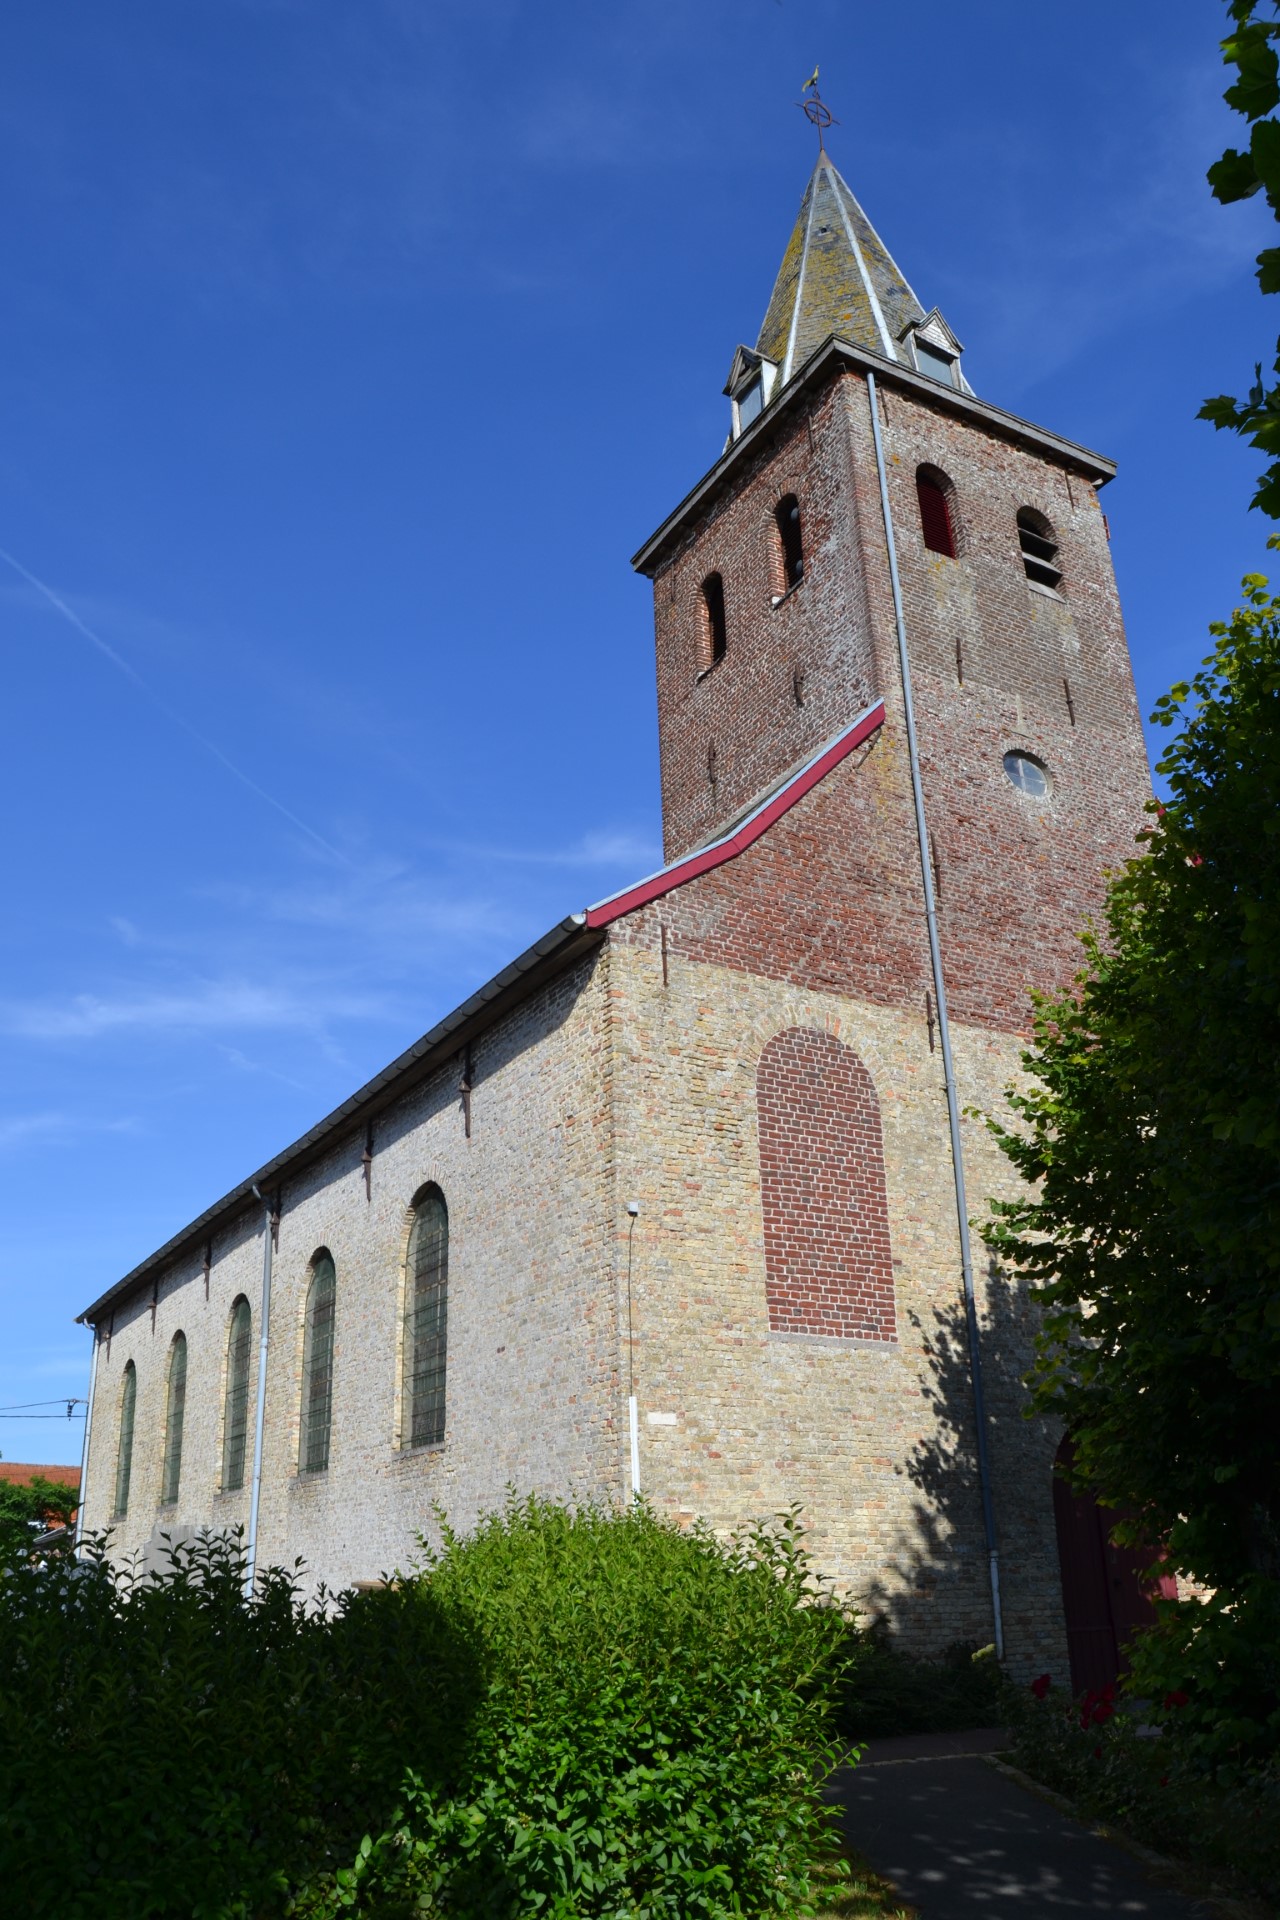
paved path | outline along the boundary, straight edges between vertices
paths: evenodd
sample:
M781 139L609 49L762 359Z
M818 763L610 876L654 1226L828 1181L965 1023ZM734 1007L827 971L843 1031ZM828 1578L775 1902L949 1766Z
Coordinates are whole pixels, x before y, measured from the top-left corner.
M893 1881L925 1920L1027 1920L1069 1914L1140 1916L1142 1920L1205 1920L1207 1907L1150 1883L1140 1862L1012 1781L980 1756L998 1749L1002 1736L988 1732L968 1735L929 1736L871 1743L861 1765L838 1775L834 1791L844 1809L847 1835L874 1867Z

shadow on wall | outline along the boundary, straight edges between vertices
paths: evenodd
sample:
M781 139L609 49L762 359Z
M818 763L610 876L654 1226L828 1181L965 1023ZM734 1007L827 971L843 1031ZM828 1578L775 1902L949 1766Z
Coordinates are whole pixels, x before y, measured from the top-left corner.
M992 1640L992 1608L979 1479L973 1392L965 1312L957 1275L956 1298L924 1318L913 1312L907 1317L921 1344L920 1390L925 1411L917 1441L893 1470L913 1483L910 1516L883 1573L859 1598L868 1620L882 1625L914 1651L935 1653L961 1642L984 1645ZM1049 1421L1025 1417L1027 1394L1021 1383L1032 1362L1038 1314L1025 1288L992 1265L979 1297L982 1369L1006 1632L1060 1606L1052 1492L1052 1465L1058 1432Z

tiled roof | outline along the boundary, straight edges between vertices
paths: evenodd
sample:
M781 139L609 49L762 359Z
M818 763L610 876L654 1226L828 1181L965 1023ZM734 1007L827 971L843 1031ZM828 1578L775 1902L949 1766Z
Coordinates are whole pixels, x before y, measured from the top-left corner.
M823 151L811 177L777 277L756 349L780 366L780 385L832 334L891 359L906 358L897 344L903 328L926 317L921 305L829 156Z
M4 1461L0 1460L0 1480L18 1484L27 1484L37 1478L75 1488L79 1487L81 1470L78 1466L52 1465L39 1465Z

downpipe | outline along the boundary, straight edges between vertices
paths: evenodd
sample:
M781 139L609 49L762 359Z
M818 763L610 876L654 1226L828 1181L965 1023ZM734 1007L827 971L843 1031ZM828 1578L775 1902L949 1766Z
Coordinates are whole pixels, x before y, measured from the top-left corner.
M996 1660L1004 1660L1004 1639L999 1579L999 1561L987 1444L987 1427L982 1375L980 1338L971 1254L959 1108L951 1046L947 1003L937 926L936 903L918 751L906 630L879 416L876 376L870 369L866 374L877 472L890 573L919 856L949 1124L977 1444L977 1454L986 1550L988 1560Z
M255 1184L251 1190L263 1207L263 1268L256 1412L250 1511L244 1578L245 1599L252 1599L255 1582L264 1436L265 1404L269 1340L273 1252L271 1208Z

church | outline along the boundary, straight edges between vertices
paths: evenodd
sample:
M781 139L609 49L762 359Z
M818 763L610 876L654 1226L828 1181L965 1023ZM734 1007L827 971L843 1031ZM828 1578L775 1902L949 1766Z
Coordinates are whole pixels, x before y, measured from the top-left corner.
M640 1494L662 1515L725 1532L796 1506L821 1573L915 1648L996 1643L1013 1673L1059 1669L1108 1623L1105 1596L1083 1599L1054 1461L1064 1436L1021 1412L1034 1323L1023 1289L993 1265L969 1224L1014 1178L974 1111L1001 1113L1030 1025L1030 992L1069 980L1108 868L1131 856L1151 784L1099 494L1114 463L979 396L949 323L915 293L821 146L755 342L732 353L724 451L634 556L653 588L665 866L619 893L570 914L361 1088L85 1308L95 1336L82 1525L150 1565L169 1539L241 1527L256 1565L304 1560L307 1581L345 1588L407 1564L440 1510L462 1531L514 1491L616 1505Z

